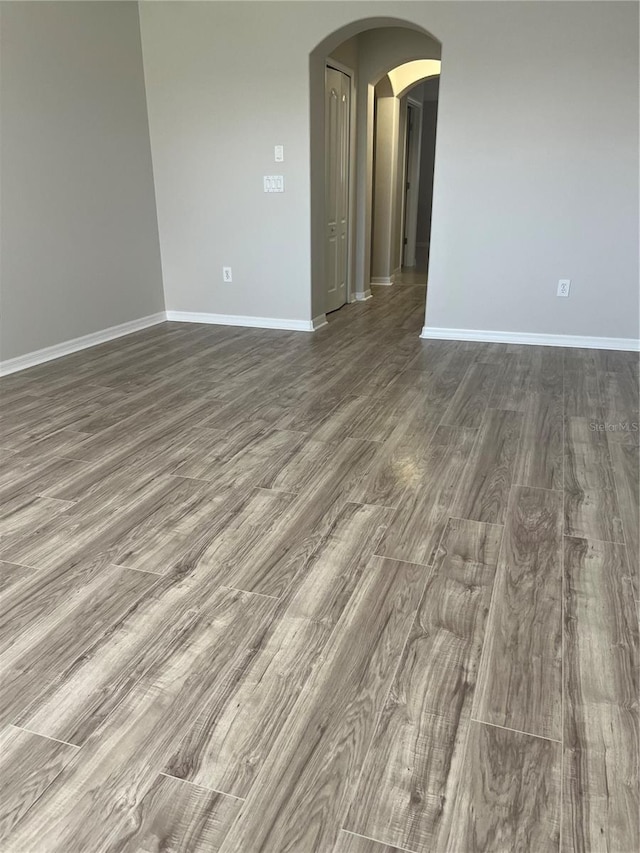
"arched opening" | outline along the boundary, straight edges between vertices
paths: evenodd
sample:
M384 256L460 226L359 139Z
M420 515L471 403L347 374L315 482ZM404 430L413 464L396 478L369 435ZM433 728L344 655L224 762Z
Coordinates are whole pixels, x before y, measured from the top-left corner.
M401 112L406 110L408 92L419 83L439 73L441 44L433 35L413 23L393 18L372 18L351 23L328 36L310 53L311 251L312 315L320 326L327 311L340 306L336 303L367 299L371 296L374 194L376 189L376 165L381 166L381 151L378 147L376 164L376 124L385 108L390 114L393 142L387 169L388 221L385 225L385 251L389 258L392 240L394 256L400 251L400 232L405 202L397 194L399 170L405 166L400 156ZM340 98L346 115L346 100L350 94L348 138L340 137L348 152L348 191L346 197L343 184L341 199L348 223L343 230L334 221L332 234L327 208L337 200L335 194L328 198L327 185L342 174L339 169L330 175L327 163L328 147L338 136L327 137L332 118L327 119L327 67L347 74L350 81L341 87L339 96L335 84L330 92L334 103ZM344 297L331 300L326 293L337 264L346 264ZM336 234L346 248L342 255L337 254Z
M432 110L425 109L423 82L439 79L441 64L439 60L414 60L391 69L378 82L374 89L374 156L372 208L371 267L371 284L390 285L398 281L404 267L414 270L417 266L426 286L426 247L429 241L434 147L432 143L435 130L435 116ZM419 206L429 211L429 223L425 216L421 217L420 265L416 257ZM414 276L410 282L417 283Z

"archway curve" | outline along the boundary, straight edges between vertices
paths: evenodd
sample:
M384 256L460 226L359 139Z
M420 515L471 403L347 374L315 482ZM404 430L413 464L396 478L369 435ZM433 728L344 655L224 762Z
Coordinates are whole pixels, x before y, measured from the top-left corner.
M317 43L309 55L310 83L310 123L311 317L321 323L325 312L325 121L324 111L325 67L330 54L342 43L356 36L368 38L369 54L376 57L376 40L381 45L380 60L369 63L358 82L356 123L358 127L357 149L352 177L353 188L350 205L350 280L352 297L363 298L369 292L371 248L371 192L373 145L372 109L374 85L394 68L407 62L422 59L440 59L442 42L422 26L410 20L386 16L357 19L334 30ZM384 56L385 36L391 30L400 35L397 54Z
M356 20L337 29L330 33L315 46L310 53L311 57L319 57L324 60L330 54L341 44L349 39L368 31L389 28L396 28L414 31L426 36L441 45L441 43L437 36L431 33L419 24L405 19L386 16L384 17L370 17ZM387 72L381 70L380 76Z
M386 75L390 82L392 94L397 98L401 98L414 87L423 81L440 75L441 69L441 64L440 60L414 60L390 70Z

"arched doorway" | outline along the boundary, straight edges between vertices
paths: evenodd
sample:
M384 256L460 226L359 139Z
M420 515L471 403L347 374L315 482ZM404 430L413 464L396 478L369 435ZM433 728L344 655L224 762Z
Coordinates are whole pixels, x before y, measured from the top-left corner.
M370 280L372 284L391 285L405 262L404 240L411 244L410 266L414 266L417 223L419 178L422 140L422 92L416 93L416 87L424 81L439 77L441 64L439 60L414 60L391 69L375 85L374 124L374 151L371 268Z
M327 177L325 125L325 78L327 63L350 52L352 64L356 65L353 92L355 103L351 113L356 128L351 137L348 243L348 300L365 299L370 294L371 268L371 240L374 163L374 120L375 86L392 71L417 61L440 61L441 43L424 29L410 22L391 18L371 18L346 25L328 36L310 53L311 252L312 314L318 326L324 318L327 303L326 288L326 258L327 212L326 191ZM405 80L404 90L417 82ZM392 98L398 98L390 82Z

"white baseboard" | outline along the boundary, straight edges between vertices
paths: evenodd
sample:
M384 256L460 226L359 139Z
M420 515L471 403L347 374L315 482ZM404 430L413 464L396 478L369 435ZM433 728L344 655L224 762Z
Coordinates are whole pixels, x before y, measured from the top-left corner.
M243 327L300 331L312 331L320 326L314 326L314 322L320 322L320 317L313 320L297 320L235 315L228 315L207 313L175 311L169 310L165 313L167 321L185 322ZM319 325L325 325L321 321Z
M312 332L327 325L326 315L322 314L310 320L297 320L230 315L175 311L165 311L128 322L17 357L0 362L0 376L8 375L127 335L166 321L186 322L296 331Z
M632 338L590 337L569 335L554 335L538 333L491 331L464 329L456 329L424 326L420 338L427 339L490 342L546 346L587 348L628 351L640 351L640 341Z
M354 294L356 301L365 301L372 298L372 294L370 289L363 291L356 291Z
M135 320L130 321L93 333L73 339L20 356L0 362L0 375L7 375L33 367L38 365L130 334L161 323L166 320L165 311Z
M391 286L393 283L393 277L372 277L370 283L371 285L378 286Z

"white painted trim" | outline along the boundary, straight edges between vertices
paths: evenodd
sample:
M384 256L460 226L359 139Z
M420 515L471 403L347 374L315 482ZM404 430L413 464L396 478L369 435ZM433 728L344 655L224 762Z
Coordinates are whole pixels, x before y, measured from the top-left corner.
M166 311L131 321L17 357L0 362L0 376L8 375L116 339L167 321L197 323L310 332L327 325L326 315L323 314L309 321L258 317L174 311Z
M376 286L391 286L393 283L393 277L372 277L370 284Z
M0 375L7 375L33 367L38 365L133 333L166 321L165 311L135 320L130 321L93 333L63 342L4 361L0 363Z
M314 322L319 321L320 317L313 320L302 320L271 318L248 316L176 311L170 310L166 312L166 320L171 321L246 327L298 331L314 331Z
M640 341L632 338L591 337L568 335L556 335L537 333L493 331L463 329L455 329L424 326L420 338L425 339L470 341L547 346L587 348L628 351L640 351Z
M354 295L356 301L364 301L368 300L372 298L372 293L370 289L363 291L356 291Z

